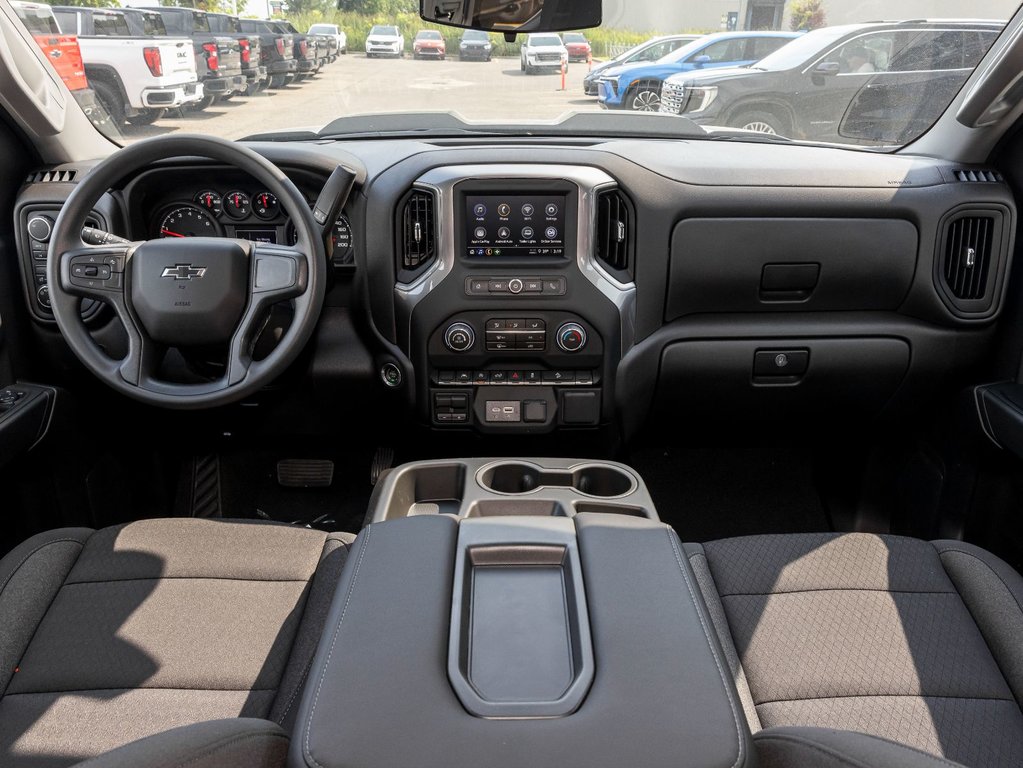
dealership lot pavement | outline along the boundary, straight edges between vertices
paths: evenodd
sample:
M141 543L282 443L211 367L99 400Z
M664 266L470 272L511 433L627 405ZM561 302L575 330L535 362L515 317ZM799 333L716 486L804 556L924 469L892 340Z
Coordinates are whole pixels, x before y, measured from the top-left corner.
M145 128L125 127L126 140L176 132L198 132L234 139L257 133L303 127L318 128L334 118L345 115L401 111L454 110L471 120L511 119L515 120L552 119L568 111L598 111L597 99L582 95L582 80L588 70L586 64L569 64L566 91L561 91L561 73L526 76L520 71L518 59L495 59L490 62L459 62L456 57L445 61L414 61L409 54L405 59L367 59L362 53L346 55L325 66L315 78L280 89L265 91L253 97L236 97L197 113L171 114Z

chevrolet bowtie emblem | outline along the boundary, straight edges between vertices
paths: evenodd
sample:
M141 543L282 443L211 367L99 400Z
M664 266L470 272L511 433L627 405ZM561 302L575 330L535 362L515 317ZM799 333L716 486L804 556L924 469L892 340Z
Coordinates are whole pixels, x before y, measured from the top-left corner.
M190 280L203 278L206 272L206 267L196 267L190 264L177 264L172 267L166 267L163 271L161 277L166 278L172 278L175 280Z

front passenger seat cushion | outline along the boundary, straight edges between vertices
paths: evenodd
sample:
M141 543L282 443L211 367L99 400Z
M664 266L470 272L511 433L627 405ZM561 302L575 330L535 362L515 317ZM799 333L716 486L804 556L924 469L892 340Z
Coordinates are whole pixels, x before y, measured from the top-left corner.
M145 520L105 530L66 529L44 533L22 544L0 562L0 763L7 768L61 768L130 742L179 726L229 717L265 718L287 725L291 719L351 537L280 525L191 519Z

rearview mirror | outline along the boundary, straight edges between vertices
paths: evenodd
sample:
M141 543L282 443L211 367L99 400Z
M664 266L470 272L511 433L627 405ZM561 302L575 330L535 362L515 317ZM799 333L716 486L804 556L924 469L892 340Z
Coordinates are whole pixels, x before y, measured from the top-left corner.
M520 32L555 32L598 27L602 20L602 0L420 0L420 16L425 21L450 26L475 29L490 32L501 32L510 35Z

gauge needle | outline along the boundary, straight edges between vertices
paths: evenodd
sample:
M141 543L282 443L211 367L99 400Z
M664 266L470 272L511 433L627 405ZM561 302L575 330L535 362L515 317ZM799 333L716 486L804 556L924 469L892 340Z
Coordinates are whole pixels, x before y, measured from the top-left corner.
M161 229L160 232L164 235L174 237L186 237L185 235L173 232L167 229Z

